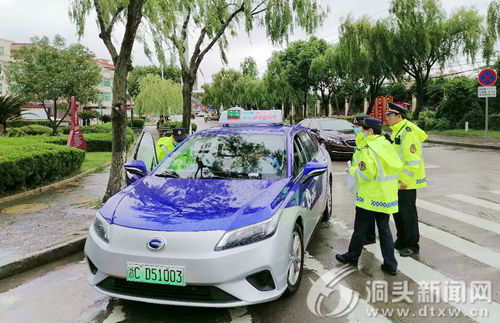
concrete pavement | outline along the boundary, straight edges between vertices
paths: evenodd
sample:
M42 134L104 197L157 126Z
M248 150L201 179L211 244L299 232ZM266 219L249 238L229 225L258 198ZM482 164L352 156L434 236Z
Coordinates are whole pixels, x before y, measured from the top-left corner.
M334 188L334 216L330 222L321 224L309 248L305 263L305 274L300 291L293 297L266 304L228 310L189 308L153 305L113 299L98 294L86 284L86 266L81 256L0 281L0 322L85 322L89 321L106 322L176 322L180 321L291 322L365 322L378 321L419 322L423 320L433 322L497 322L500 315L500 191L500 172L499 155L497 151L425 144L425 153L429 187L420 191L418 197L421 237L421 254L412 258L399 258L399 274L394 277L385 275L380 271L381 257L378 245L366 246L360 260L359 269L341 280L345 289L359 294L361 301L351 313L341 318L321 318L313 314L306 305L308 293L312 285L318 278L329 270L342 268L333 255L347 249L353 225L354 212L353 197L345 188L345 179L342 172L345 167L345 162L333 162L336 173ZM443 295L435 302L418 301L415 293L414 302L398 301L396 284L406 284L409 290L417 292L419 281L435 282L443 285L456 281L463 282L468 293L472 291L469 284L479 280L491 281L492 285L492 303L478 301L473 305L450 301L443 301ZM386 302L368 302L370 286L375 281L388 282L390 294ZM369 318L368 312L409 309L409 314L393 312ZM438 317L427 312L424 318L418 313L430 306L443 314ZM325 301L325 311L334 308L337 301ZM474 309L486 309L487 315L477 315ZM440 294L438 290L431 290L432 295Z

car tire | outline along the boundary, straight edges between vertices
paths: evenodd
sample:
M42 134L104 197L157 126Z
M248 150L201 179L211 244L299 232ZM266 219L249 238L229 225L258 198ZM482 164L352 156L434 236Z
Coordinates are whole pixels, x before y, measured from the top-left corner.
M326 198L325 209L322 216L322 221L324 222L328 222L332 215L333 207L333 181L331 175L328 180L327 194Z
M292 295L297 292L300 286L301 281L303 273L304 256L304 252L303 235L300 225L296 222L292 235L292 240L290 254L292 261L287 273L287 287L282 297L288 297Z

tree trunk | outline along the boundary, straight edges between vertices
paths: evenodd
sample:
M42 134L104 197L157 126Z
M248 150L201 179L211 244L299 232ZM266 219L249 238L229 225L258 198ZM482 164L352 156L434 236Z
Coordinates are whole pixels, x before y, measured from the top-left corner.
M105 195L103 199L105 202L113 195L121 190L124 184L125 173L123 165L126 161L126 155L127 151L126 142L126 122L127 118L126 111L126 83L128 72L128 59L126 60L118 60L118 63L115 68L115 72L113 82L113 100L111 116L112 122L112 131L113 135L112 142L112 158L110 174Z
M305 91L304 93L304 97L303 114L303 119L306 119L307 117L307 97L308 91Z
M190 73L183 73L183 85L182 89L183 101L183 114L182 125L188 133L190 133L191 115L191 106L192 92L195 80Z
M53 136L57 135L57 126L58 128L57 121L57 99L53 101L54 103L54 109L53 114L54 112L54 117L52 129L52 134Z
M422 81L416 81L416 93L417 103L413 116L413 120L418 120L419 115L422 110L422 109L426 104L427 95L426 94L426 84Z

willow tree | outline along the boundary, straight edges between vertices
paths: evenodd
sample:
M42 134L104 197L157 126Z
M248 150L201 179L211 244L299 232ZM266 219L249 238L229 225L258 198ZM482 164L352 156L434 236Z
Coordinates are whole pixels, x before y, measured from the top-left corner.
M135 102L135 109L139 114L150 113L157 115L168 115L181 113L182 109L182 98L181 85L171 80L162 79L159 75L149 74L141 77L139 84L139 93L136 97Z
M113 132L112 149L112 159L110 175L104 199L105 201L122 189L124 182L124 172L123 165L126 161L126 124L127 76L132 67L131 55L138 29L146 9L144 5L152 0L73 0L69 12L70 17L77 27L77 32L80 37L84 35L86 18L95 11L100 37L107 49L115 66L112 94L112 128ZM117 47L113 41L115 36L113 32L118 23L123 23L125 28L121 37L120 45Z
M404 72L414 79L416 87L417 106L414 118L418 118L418 114L426 104L426 89L432 68L437 64L443 66L458 55L463 55L473 62L479 48L482 34L482 18L475 9L460 8L448 17L438 0L392 0L390 8L391 16L389 22L389 45L388 50L394 59L393 69L397 72Z
M492 57L495 56L495 46L497 42L500 37L500 0L496 0L491 2L488 8L486 23L486 30L483 47L483 55L486 60L488 66Z
M157 53L163 53L165 45L170 48L173 43L173 49L178 55L182 71L183 89L183 127L190 130L191 110L191 100L193 88L199 67L206 55L214 46L218 45L222 60L227 64L228 35L237 36L238 27L243 27L247 34L257 26L264 27L267 37L274 43L281 43L287 40L295 27L301 27L308 33L313 33L323 20L325 13L324 9L318 4L319 0L180 0L176 1L168 0L158 0L156 15L151 21L151 30L154 37ZM190 30L198 30L194 48L191 54L187 56L187 37ZM164 55L160 55L160 60Z

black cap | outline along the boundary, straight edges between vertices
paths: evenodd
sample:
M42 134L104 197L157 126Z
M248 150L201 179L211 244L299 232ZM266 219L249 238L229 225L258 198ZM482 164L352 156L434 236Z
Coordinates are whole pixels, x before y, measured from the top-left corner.
M187 131L183 128L175 128L173 131L173 135L176 142L180 142L184 140L186 137Z
M391 102L389 102L388 105L389 108L387 112L393 112L401 114L404 118L408 112L409 111L405 108L401 106Z
M363 121L363 126L366 128L371 128L375 130L381 130L382 128L382 121L378 120L380 119L369 118L365 118Z
M363 125L363 121L365 118L369 118L369 116L367 115L358 115L354 117L353 124L361 126Z

